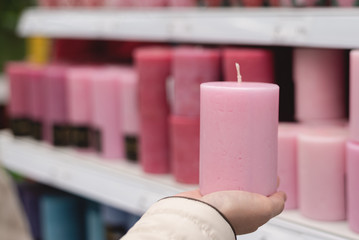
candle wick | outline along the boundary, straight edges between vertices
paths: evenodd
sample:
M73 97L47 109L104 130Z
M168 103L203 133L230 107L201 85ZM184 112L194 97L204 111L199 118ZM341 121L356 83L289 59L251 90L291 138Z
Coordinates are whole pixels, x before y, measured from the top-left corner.
M242 78L240 72L240 65L237 63L235 63L236 68L237 72L237 79L238 83L242 82Z

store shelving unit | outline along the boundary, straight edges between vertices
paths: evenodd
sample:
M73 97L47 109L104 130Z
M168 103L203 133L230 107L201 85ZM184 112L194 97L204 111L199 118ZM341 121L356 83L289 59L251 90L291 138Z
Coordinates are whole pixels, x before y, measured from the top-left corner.
M242 9L238 8L215 8L211 9L201 8L179 9L127 9L123 10L103 9L47 9L36 8L25 11L20 20L18 31L20 36L42 35L52 37L92 38L101 39L130 39L183 42L230 44L273 45L288 46L303 46L341 48L359 48L359 29L355 23L359 22L359 9L353 8L307 8L303 9L269 8Z
M181 192L198 188L198 185L189 185L176 183L172 176L168 174L157 175L145 174L138 164L119 159L113 160L102 159L91 153L83 153L70 148L58 148L46 143L33 140L29 138L17 138L7 131L1 131L0 136L0 155L1 163L9 169L18 172L35 180L94 200L138 214L142 214L152 204L161 198ZM313 240L320 239L332 240L359 239L359 235L349 230L346 222L325 223L306 219L296 211L286 211L262 227L258 232L240 238L245 240L286 239L309 239Z
M144 9L74 9L60 8L56 9L30 8L23 13L18 26L18 34L24 37L37 35L55 38L115 39L124 40L129 39L171 42L227 44L241 44L273 46L298 46L340 48L348 49L359 48L359 8L306 8L300 9L278 8L260 8L250 9L230 8ZM163 197L198 187L196 186L176 183L171 175L153 175L145 174L138 165L124 160L104 160L90 153L85 153L67 148L56 148L43 142L39 142L26 138L14 138L8 131L0 132L0 160L5 167L18 172L35 180L140 215L153 203ZM269 240L274 239L315 240L323 239L330 240L359 239L359 235L349 230L346 222L317 222L303 217L296 211L286 211L252 234L241 236L245 240Z

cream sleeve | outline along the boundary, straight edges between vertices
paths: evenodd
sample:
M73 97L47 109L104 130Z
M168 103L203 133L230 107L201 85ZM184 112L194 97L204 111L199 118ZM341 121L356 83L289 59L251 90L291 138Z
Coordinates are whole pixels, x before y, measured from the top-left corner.
M215 208L203 202L193 199L181 197L169 197L161 200L154 204L128 232L121 240L175 240L179 239L183 240L187 239L206 240L231 240L236 239L236 237L232 227L222 214Z

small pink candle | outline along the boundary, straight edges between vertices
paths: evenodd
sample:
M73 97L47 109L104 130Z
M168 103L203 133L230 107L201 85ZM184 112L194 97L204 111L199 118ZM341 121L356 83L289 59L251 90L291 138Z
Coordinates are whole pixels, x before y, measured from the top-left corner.
M284 191L287 196L287 200L285 204L285 209L296 209L298 206L298 200L297 177L297 140L298 134L303 126L295 123L279 123L278 130L278 175L280 179L280 184L278 188L279 191Z
M345 142L347 138L347 133L346 128L335 126L330 127L316 128L310 128L298 135L298 171L299 193L299 200L300 212L305 216L316 220L333 221L344 220L346 216L345 209Z
M56 64L47 66L44 75L43 87L44 91L45 105L45 117L44 119L45 123L44 136L45 140L49 141L57 146L66 146L70 145L70 136L68 124L67 94L66 89L66 72L69 66L61 65L54 65Z
M218 81L220 78L220 52L216 49L209 49L197 47L179 47L174 50L173 57L173 66L172 66L174 81L174 93L173 114L179 116L199 116L200 112L200 84L206 82Z
M231 48L227 48L223 50L223 63L224 81L236 81L236 71L233 66L237 62L241 67L241 73L243 77L243 81L250 82L257 82L274 83L274 77L273 56L272 52L268 50L263 49Z
M167 0L133 0L133 6L136 7L163 7L167 6Z
M91 114L91 77L94 72L94 68L88 67L73 67L68 70L66 75L67 81L66 86L67 96L67 101L68 117L69 123L71 127L71 141L73 145L79 148L89 148L91 144L90 139Z
M295 89L295 116L298 121L307 122L322 120L329 120L345 118L345 93L344 88L345 84L344 63L344 50L325 49L298 48L294 50L293 61L293 65Z
M277 188L277 160L278 120L279 88L276 84L240 82L213 82L201 84L200 143L200 190L203 195L216 191L225 190L241 190L259 193L265 195L269 195L275 192Z
M168 5L172 7L193 7L197 6L197 0L169 0Z
M359 185L358 187L359 181L359 146L358 142L353 142L349 141L346 145L346 150L347 160L346 172L347 178L346 176L347 189L346 187L347 195L347 215L349 226L355 232L359 233Z
M129 7L133 6L132 0L104 0L104 5L108 7Z
M359 50L352 50L350 53L350 67L349 71L350 77L350 86L349 90L350 92L349 96L350 98L349 103L350 133L350 140L354 141L359 142Z
M170 122L171 153L172 171L177 182L189 184L199 184L199 143L200 121L198 117L193 117L171 116L169 120Z
M118 159L124 157L124 152L123 141L120 133L122 132L122 124L120 115L121 111L119 101L119 96L120 92L119 90L120 80L117 71L107 68L103 69L99 69L95 71L92 77L91 86L92 125L94 134L93 133L94 146L101 157L109 159Z
M29 91L28 93L29 78L28 73L29 75L28 67L27 63L23 62L11 62L6 64L6 73L9 79L10 83L10 97L9 108L10 126L14 135L19 136L25 136L30 135L31 131L30 123L29 118L30 118L29 109Z
M172 49L164 47L145 47L136 50L135 55L136 68L138 73L139 89L140 124L140 160L143 170L148 173L166 173L170 172L168 125L169 107L166 94L166 82L171 73L172 57Z

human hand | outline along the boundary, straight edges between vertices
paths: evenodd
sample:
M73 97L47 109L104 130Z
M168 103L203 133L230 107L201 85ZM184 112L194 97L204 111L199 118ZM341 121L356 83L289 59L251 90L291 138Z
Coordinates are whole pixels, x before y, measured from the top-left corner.
M277 192L268 197L259 194L242 191L223 191L215 192L202 196L199 189L191 191L185 192L176 195L199 200L209 204L214 207L222 213L232 225L237 235L253 232L272 218L280 214L284 208L284 204L286 200L286 196L284 192Z

